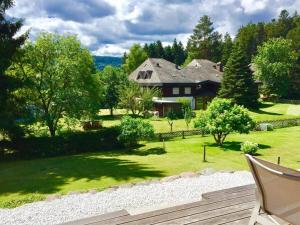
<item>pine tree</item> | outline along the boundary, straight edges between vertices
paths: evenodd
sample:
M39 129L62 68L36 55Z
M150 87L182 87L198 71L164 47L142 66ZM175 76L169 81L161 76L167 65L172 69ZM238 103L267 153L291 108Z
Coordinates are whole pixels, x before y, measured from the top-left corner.
M221 87L218 93L219 97L232 99L234 103L250 108L258 108L258 89L256 85L245 54L239 45L235 43L231 54L226 65L221 84Z
M192 34L188 41L187 49L188 51L188 58L191 59L208 59L216 62L217 61L221 60L221 45L222 43L221 36L218 32L214 32L213 24L211 21L210 17L206 15L202 16L204 17L201 17L198 23L194 29Z
M22 131L16 124L16 119L20 114L21 110L20 108L21 104L21 100L14 93L14 91L21 87L21 82L15 78L9 76L5 73L11 64L12 60L20 46L23 44L27 37L27 33L17 37L15 37L16 34L20 29L22 25L22 20L10 19L6 19L5 15L5 11L13 6L13 0L1 0L0 3L0 107L0 132L1 132L7 135L11 138L16 138L22 135Z
M184 62L186 58L186 54L182 43L181 42L177 42L177 41L178 40L174 39L172 47L173 57L174 58L173 62L177 65L182 65Z
M227 32L224 37L224 41L222 49L222 59L221 61L223 65L227 65L226 64L230 56L232 50L233 44L233 42L231 37Z

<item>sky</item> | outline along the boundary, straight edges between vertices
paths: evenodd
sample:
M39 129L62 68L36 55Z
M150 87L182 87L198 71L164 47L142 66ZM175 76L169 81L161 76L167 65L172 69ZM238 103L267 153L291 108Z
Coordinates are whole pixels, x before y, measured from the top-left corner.
M30 30L30 39L35 40L40 31L54 32L60 34L75 34L84 46L85 46L95 55L100 55L119 56L129 49L133 43L138 43L142 44L152 42L160 39L164 45L170 44L175 39L182 41L185 45L194 27L199 20L201 16L206 15L210 16L214 24L214 28L222 34L228 32L231 36L235 35L240 26L249 22L268 21L277 17L282 9L286 9L291 13L300 8L300 0L184 0L75 0L15 0L15 6L7 11L7 15L11 17L24 18L25 20L21 32Z

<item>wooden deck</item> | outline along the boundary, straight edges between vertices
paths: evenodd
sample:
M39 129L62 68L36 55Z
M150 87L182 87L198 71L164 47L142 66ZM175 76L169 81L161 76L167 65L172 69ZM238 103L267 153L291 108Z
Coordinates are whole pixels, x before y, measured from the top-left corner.
M79 220L64 224L73 225L85 224L94 225L106 225L123 224L129 225L161 224L159 225L166 224L172 225L183 224L215 225L222 224L231 225L235 224L240 225L248 224L251 213L255 203L254 185L249 185L217 191L204 194L201 201L158 210L135 215L130 215L124 210Z

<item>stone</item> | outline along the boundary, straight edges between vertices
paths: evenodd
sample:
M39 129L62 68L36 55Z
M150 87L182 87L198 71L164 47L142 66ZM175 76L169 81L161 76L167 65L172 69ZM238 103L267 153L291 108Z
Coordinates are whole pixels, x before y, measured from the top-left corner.
M207 168L205 169L204 169L200 172L204 175L211 175L217 172L216 171L216 170L212 168Z
M55 194L51 195L47 196L48 197L44 200L48 201L52 201L58 199L62 198L61 197L60 195Z
M179 175L183 178L189 178L198 176L198 174L193 172L184 172Z
M97 192L97 190L96 189L92 189L91 191L90 189L88 193L91 194L96 194Z
M164 182L169 182L177 179L181 177L177 175L173 175L175 176L170 176L162 178L161 181Z

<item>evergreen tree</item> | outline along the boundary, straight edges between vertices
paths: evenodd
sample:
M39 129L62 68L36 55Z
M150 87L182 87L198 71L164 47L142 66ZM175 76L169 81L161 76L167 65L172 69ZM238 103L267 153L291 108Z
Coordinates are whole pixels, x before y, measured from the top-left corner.
M172 47L168 45L169 46L164 47L164 59L168 60L168 61L172 62L174 61L173 50L172 52Z
M154 43L155 45L155 58L164 58L164 49L162 45L162 42L159 40L158 40Z
M182 65L184 62L186 58L186 54L182 43L181 42L177 42L177 41L178 40L174 39L172 47L173 59L173 61L171 61L177 65Z
M214 32L213 24L211 21L210 17L206 15L202 16L204 17L201 17L198 23L194 29L192 34L188 41L187 49L188 51L188 58L191 59L208 59L213 61L217 61L221 60L221 56L220 56L222 40L221 41L221 36L218 32Z
M218 94L221 98L228 98L232 99L234 103L250 108L257 108L258 104L258 92L257 85L255 84L253 76L248 64L247 58L241 47L237 44L235 44L231 54L226 65L221 84L221 87Z
M227 65L226 64L230 56L232 50L233 44L233 42L231 37L227 32L224 37L224 41L222 49L222 59L221 61L223 65Z
M16 118L19 116L22 109L20 108L21 104L21 99L15 95L15 91L22 86L21 81L5 74L6 70L11 66L12 60L15 55L17 51L27 38L27 33L20 36L16 37L15 36L22 26L22 20L10 19L9 20L5 18L5 11L14 5L12 0L0 0L0 106L0 133L7 135L11 138L16 138L22 135L22 130L16 124Z

